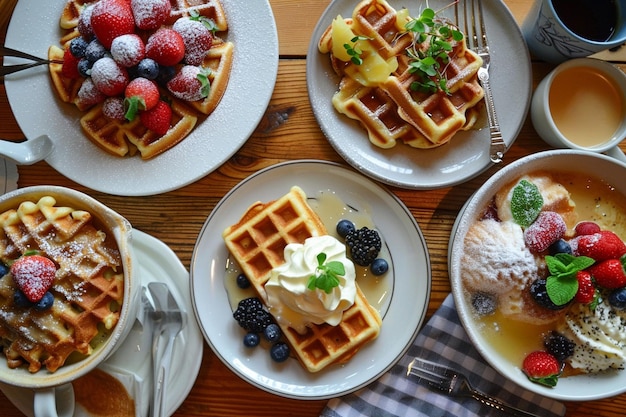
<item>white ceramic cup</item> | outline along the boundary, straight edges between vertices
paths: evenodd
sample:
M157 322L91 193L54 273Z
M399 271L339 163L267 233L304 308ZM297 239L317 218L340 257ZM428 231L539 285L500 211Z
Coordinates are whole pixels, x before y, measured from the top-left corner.
M75 403L73 390L71 382L91 371L114 353L124 340L132 328L140 302L139 298L141 283L135 273L131 240L131 225L125 218L91 197L78 191L63 187L51 186L35 186L15 190L0 197L0 212L17 207L25 200L36 202L42 197L48 195L55 198L58 206L66 206L90 212L106 230L110 231L120 252L124 274L124 288L123 299L118 322L105 342L90 355L82 360L62 366L52 374L44 368L35 373L30 373L24 366L13 369L9 368L5 359L0 357L0 381L6 384L34 390L34 417L73 416Z
M545 142L556 148L567 148L608 154L622 160L626 160L618 145L626 136L626 75L618 68L607 62L591 58L579 58L564 62L551 71L540 83L534 92L531 103L531 120L536 131ZM585 94L584 89L591 88L592 83L598 85L597 95L607 102L621 103L621 107L611 107L610 112L597 105L589 105L584 113L582 108L574 109L585 102L577 102L576 97L567 95ZM585 82L579 75L578 70L582 71L598 83ZM551 93L557 96L559 91L564 92L565 101L558 104L559 97L551 97ZM571 113L569 127L563 119L567 112ZM604 118L609 118L611 123L600 122ZM557 106L561 106L561 110L557 110ZM582 134L587 130L591 130L586 134ZM580 129L576 130L577 125Z
M616 16L616 25L613 34L606 40L600 41L587 39L576 33L569 28L555 10L553 0L535 0L533 6L527 15L521 27L525 40L532 55L547 62L554 63L560 63L568 59L588 56L601 51L617 47L626 42L626 0L613 0L618 9L609 14ZM588 14L587 10L581 9L573 13L583 17L583 21L587 22L586 26L595 21L595 17ZM599 0L584 0L590 8L597 7ZM570 10L574 10L574 3L581 3L568 0L562 0L570 2L564 7Z

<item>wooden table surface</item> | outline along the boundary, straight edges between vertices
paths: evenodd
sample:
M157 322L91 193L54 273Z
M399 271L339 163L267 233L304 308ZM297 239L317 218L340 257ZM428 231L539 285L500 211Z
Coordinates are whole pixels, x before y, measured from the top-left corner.
M280 44L280 59L277 83L265 118L277 112L290 114L285 123L270 131L260 126L242 148L222 166L202 179L183 188L160 195L145 197L119 197L92 191L65 178L44 162L19 167L19 187L43 184L61 185L87 192L128 218L133 226L160 239L172 248L187 268L197 236L205 220L221 197L241 180L258 170L282 161L306 158L326 160L345 163L325 138L317 125L306 94L305 59L310 34L329 0L270 0L277 24ZM179 416L292 416L307 417L318 416L326 401L299 401L275 396L252 386L238 377L223 364L205 343L201 369L191 393L175 414ZM493 167L482 175L462 185L429 191L414 191L392 188L393 192L408 206L418 223L426 239L432 264L432 291L428 308L428 318L432 315L450 291L446 261L449 234L453 223L462 205L475 189L499 168ZM567 403L567 416L622 416L626 407L626 394L611 399L581 403ZM504 165L523 156L550 148L537 136L528 118L517 140L506 155ZM4 86L0 84L0 138L16 141L24 139L9 106ZM0 0L0 36L3 43L12 7L16 0ZM533 0L505 0L519 24L530 8ZM20 416L20 412L0 393L0 414L7 417ZM535 86L552 67L542 62L533 61L533 76Z

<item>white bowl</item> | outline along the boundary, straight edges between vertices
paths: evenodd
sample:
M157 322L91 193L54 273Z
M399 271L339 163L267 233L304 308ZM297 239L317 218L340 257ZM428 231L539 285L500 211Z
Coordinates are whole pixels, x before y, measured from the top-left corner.
M513 363L492 346L476 325L471 304L467 302L460 274L460 261L463 251L463 241L470 225L477 219L499 189L508 183L525 174L540 170L558 172L583 172L591 176L602 179L614 186L621 193L626 196L626 164L601 154L574 150L552 150L531 155L507 165L486 181L468 201L458 217L451 234L448 257L449 269L452 290L460 319L474 345L488 363L503 375L519 385L529 390L551 398L568 401L586 401L614 396L626 391L626 370L590 375L582 375L560 378L556 387L549 388L529 381L520 369L521 363Z

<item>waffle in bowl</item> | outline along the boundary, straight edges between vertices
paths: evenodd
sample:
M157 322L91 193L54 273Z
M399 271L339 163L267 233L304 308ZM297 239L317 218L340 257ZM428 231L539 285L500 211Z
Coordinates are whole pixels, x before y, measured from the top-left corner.
M216 108L224 95L229 81L234 52L234 44L216 35L224 35L228 29L226 15L219 0L173 0L169 19L163 26L171 26L177 19L191 15L192 11L213 21L217 32L213 39L213 44L201 65L204 69L210 69L209 80L211 86L208 97L196 102L186 102L175 97L163 88L159 91L165 101L171 104L173 113L170 128L164 135L158 135L143 127L137 118L130 122L109 119L102 113L102 103L91 103L79 99L79 92L85 78L69 79L62 75L62 64L50 64L49 69L53 87L59 98L64 102L75 104L82 113L80 123L86 135L95 145L113 155L121 157L139 154L142 159L150 159L173 147L189 135L196 125L208 117ZM80 15L86 7L98 1L69 0L64 7L60 19L60 26L63 30L58 45L50 45L48 52L48 59L63 60L64 50L68 48L72 39L80 36L77 27ZM142 33L145 42L149 33Z
M382 148L391 148L399 141L415 148L427 149L440 146L448 142L458 131L472 129L479 117L479 106L484 94L477 80L477 71L481 64L481 58L466 47L465 41L454 42L449 63L445 65L446 86L449 92L423 93L412 90L411 86L419 77L410 70L410 60L407 51L414 43L414 34L404 29L410 18L405 10L400 14L384 0L364 0L355 7L352 18L343 19L354 35L361 36L360 47L368 54L377 54L389 64L390 71L383 77L377 75L375 83L363 76L358 64L342 60L333 55L333 32L331 24L318 41L318 50L322 53L329 53L333 70L341 77L339 88L332 99L333 106L339 112L360 122L366 129L371 143ZM426 48L427 41L417 47Z
M223 235L226 246L250 281L255 290L262 299L266 299L264 285L269 279L273 268L284 263L284 247L289 243L302 243L309 237L326 235L327 231L318 216L307 203L305 193L295 185L288 193L274 201L266 203L257 202L251 206L237 223L225 229ZM378 313L368 302L357 284L357 292L354 304L344 311L342 321L336 326L325 324L307 326L306 332L300 333L293 328L279 324L297 358L308 371L317 372L332 364L346 362L367 342L377 337L380 331L381 319Z
M43 366L52 374L68 362L74 362L103 350L123 315L125 323L130 307L124 298L130 294L131 286L125 286L125 269L131 267L122 254L115 234L90 212L57 203L55 198L47 194L42 194L36 198L20 199L19 205L5 209L0 215L0 261L6 265L30 251L35 251L53 261L58 266L53 286L50 290L54 297L54 301L50 309L42 311L17 304L14 298L17 289L11 274L7 273L0 280L0 340L9 368L18 368L25 364L31 373L37 373ZM19 374L11 379L17 383Z

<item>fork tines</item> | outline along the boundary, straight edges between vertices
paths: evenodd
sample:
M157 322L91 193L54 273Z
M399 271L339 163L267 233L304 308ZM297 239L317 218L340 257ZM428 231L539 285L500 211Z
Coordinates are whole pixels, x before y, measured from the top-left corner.
M432 387L450 394L456 375L456 374L452 369L421 358L414 358L407 368L407 376L411 375L427 382Z

